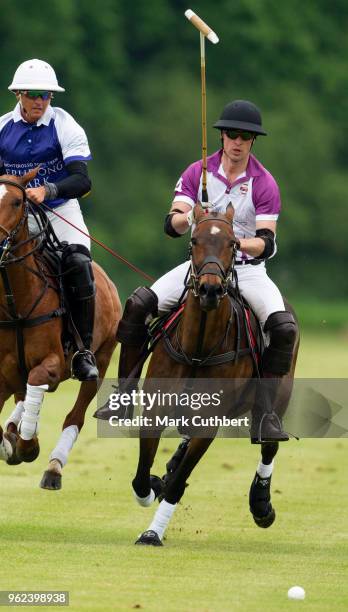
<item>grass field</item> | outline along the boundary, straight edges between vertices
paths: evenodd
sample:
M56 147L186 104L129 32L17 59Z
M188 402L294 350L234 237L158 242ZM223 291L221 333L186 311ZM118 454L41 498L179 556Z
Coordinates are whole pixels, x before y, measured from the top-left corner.
M348 440L310 440L292 441L282 447L277 457L273 481L273 500L277 515L276 523L266 531L255 526L248 510L247 494L258 459L258 449L245 440L216 440L191 477L189 487L173 519L163 548L140 548L132 545L138 534L148 526L155 508L138 508L133 500L130 485L137 459L137 440L96 439L96 420L89 418L64 473L62 492L43 491L38 486L48 455L56 440L61 423L72 402L75 383L69 382L61 387L55 395L46 398L41 419L41 454L36 463L11 467L1 463L1 545L0 590L69 590L71 610L210 611L298 610L317 611L348 610L347 563L348 489L347 484ZM306 377L348 377L347 338L320 338L304 334L297 376ZM160 475L177 440L166 440L161 443L153 472ZM301 602L289 601L286 596L288 588L297 583L306 589L306 600ZM2 417L2 423L9 411L8 406Z

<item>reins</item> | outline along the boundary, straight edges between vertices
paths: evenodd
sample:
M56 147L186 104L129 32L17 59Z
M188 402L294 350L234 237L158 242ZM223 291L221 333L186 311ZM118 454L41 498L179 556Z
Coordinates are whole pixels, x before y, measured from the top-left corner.
M88 238L95 243L102 247L106 251L114 257L126 265L135 272L143 277L152 283L156 280L153 277L144 272L121 255L90 234L84 231L80 228L68 220L54 210L45 204L43 202L40 206L48 211L53 213L59 218Z

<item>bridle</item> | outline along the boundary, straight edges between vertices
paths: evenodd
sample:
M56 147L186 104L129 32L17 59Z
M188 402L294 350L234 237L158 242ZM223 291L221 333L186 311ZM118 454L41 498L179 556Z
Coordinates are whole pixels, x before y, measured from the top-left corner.
M0 243L0 267L4 267L10 264L18 263L25 259L40 248L40 242L39 238L47 234L48 230L52 234L54 234L51 227L47 216L41 207L37 206L26 196L26 192L24 187L12 180L0 178L0 185L3 184L16 187L21 191L23 198L22 204L24 207L22 215L18 223L12 230L8 230L7 228L0 224L0 230L7 236ZM38 232L19 242L13 243L16 236L27 220L29 213L35 217L39 228ZM13 253L27 243L35 241L32 249L28 251L23 255L14 257ZM55 236L56 242L59 242Z
M23 225L27 219L29 211L29 205L27 200L25 188L21 185L16 182L9 179L0 179L0 184L8 185L13 186L17 188L21 191L23 198L24 211L19 221L15 227L11 230L6 229L3 225L0 224L0 229L6 236L4 240L0 244L2 251L0 259L0 263L2 263L11 248L14 239Z
M211 274L220 277L222 291L221 298L225 296L234 274L234 264L237 251L237 245L234 241L231 263L227 270L225 270L220 260L216 257L212 255L206 257L198 269L197 268L193 260L192 251L193 245L192 238L189 246L190 264L190 271L186 285L186 287L191 289L195 297L199 297L199 281L202 276L206 274ZM213 221L228 224L231 228L231 223L224 219L219 219L207 215L206 218L199 220L195 227L207 221ZM213 264L217 268L206 268L209 264Z

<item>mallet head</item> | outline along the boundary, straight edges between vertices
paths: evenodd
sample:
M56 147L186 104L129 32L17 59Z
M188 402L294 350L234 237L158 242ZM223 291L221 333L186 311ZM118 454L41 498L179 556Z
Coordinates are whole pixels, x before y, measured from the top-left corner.
M219 39L215 32L196 14L190 9L185 10L185 15L190 22L205 36L214 44L217 44L219 41Z

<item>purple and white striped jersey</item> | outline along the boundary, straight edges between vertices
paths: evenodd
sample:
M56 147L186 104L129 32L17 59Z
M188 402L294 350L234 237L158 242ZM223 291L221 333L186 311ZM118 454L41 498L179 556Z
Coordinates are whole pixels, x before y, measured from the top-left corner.
M22 175L39 165L41 166L36 177L29 183L28 187L38 187L48 182L55 183L68 176L66 165L73 161L87 161L92 158L88 143L87 137L82 127L75 121L71 115L61 108L48 106L42 117L34 124L26 122L21 115L19 103L14 110L0 117L0 158L4 165L7 174ZM53 208L64 203L68 200L61 198L60 199L47 201L47 205Z
M278 220L281 205L279 189L274 178L253 155L250 155L246 171L232 183L227 179L221 163L222 149L207 158L207 187L210 203L214 211L224 213L229 203L233 205L235 212L233 225L236 238L250 238L255 236L256 226L256 221ZM193 207L197 202L202 200L202 159L190 165L184 172L178 181L175 188L175 195L173 203L181 201ZM243 253L243 259L250 258ZM242 257L240 252L238 258Z

